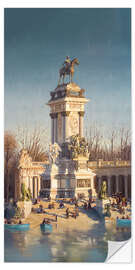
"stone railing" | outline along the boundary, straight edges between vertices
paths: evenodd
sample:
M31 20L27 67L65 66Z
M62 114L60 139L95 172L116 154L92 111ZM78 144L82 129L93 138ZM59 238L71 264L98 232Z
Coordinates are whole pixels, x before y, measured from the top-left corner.
M33 167L46 167L47 164L49 164L49 161L44 161L46 162L32 162Z
M95 168L100 168L115 167L129 167L131 166L131 162L129 161L120 160L110 161L105 161L101 159L97 160L99 161L89 161L88 163L88 167L90 168L97 169Z

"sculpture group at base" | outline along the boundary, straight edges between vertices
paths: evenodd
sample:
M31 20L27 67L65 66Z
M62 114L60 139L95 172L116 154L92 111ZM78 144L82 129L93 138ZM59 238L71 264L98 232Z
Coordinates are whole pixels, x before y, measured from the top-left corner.
M85 139L84 137L79 136L79 134L71 136L70 141L68 147L69 150L71 154L71 157L72 159L77 158L80 156L88 158L89 155L88 150L88 144Z

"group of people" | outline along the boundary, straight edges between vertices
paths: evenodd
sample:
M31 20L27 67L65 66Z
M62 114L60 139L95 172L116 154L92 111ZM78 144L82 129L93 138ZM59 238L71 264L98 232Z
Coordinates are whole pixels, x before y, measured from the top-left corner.
M117 207L118 210L120 214L126 215L125 214L126 211L125 210L127 206L127 199L121 195L123 194L121 193L116 193L118 194L114 194L112 204L111 202L111 206L114 207L112 208Z
M44 218L42 222L43 226L45 224L50 224L50 220L46 218Z
M37 213L44 213L43 205L39 205L39 207L37 211Z
M23 224L21 218L18 222L18 223L15 222L11 219L7 219L5 217L4 221L4 224L10 224L8 225L15 224Z
M39 207L37 211L37 213L45 213L45 211L43 207L43 205L39 205ZM48 205L48 209L54 209L55 207L54 208L54 203L49 203Z
M78 215L79 217L79 209L76 207L74 211L75 212L70 212L69 208L66 209L66 217L69 218L69 214L72 214L70 215L76 219Z
M61 209L65 207L63 202L61 201L59 205L60 210Z
M54 203L50 203L48 206L48 209L54 209Z
M86 203L88 202L84 202L83 207L85 210L93 208L91 207L91 203L90 202Z
M118 193L117 193L113 195L113 199L112 206L117 205L117 206L121 205L122 207L126 207L127 205L127 200L125 196L124 198L121 192L120 192Z
M130 221L130 216L129 215L125 215L124 217L124 215L120 218L123 219L129 219ZM118 219L119 219L118 215L117 218Z
M90 197L88 202L84 202L83 207L85 210L93 208L92 207L92 205L91 205L93 202L91 198Z

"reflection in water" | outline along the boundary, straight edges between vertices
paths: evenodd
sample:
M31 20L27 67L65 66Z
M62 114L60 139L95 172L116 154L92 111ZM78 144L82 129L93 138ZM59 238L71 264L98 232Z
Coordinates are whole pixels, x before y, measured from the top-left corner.
M8 262L104 262L107 256L108 246L107 240L116 241L122 241L126 240L130 238L130 229L125 230L121 229L117 230L115 225L111 224L105 224L103 220L98 223L91 226L87 232L74 230L75 231L61 231L60 226L54 226L52 233L46 232L41 231L39 227L34 230L30 230L26 232L15 232L5 231L5 261Z

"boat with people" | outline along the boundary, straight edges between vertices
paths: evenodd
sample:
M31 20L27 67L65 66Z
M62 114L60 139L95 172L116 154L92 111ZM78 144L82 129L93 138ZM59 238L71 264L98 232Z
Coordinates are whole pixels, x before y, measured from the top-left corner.
M130 227L131 225L131 219L123 219L117 218L116 221L116 226L119 227Z
M40 224L40 229L44 231L47 230L52 231L52 224L48 224L47 223L43 224Z
M40 229L43 231L47 231L45 230L52 231L52 224L51 224L49 219L48 218L44 218L41 224L40 225Z
M23 231L25 231L29 230L30 226L30 224L4 224L4 228L7 230Z

